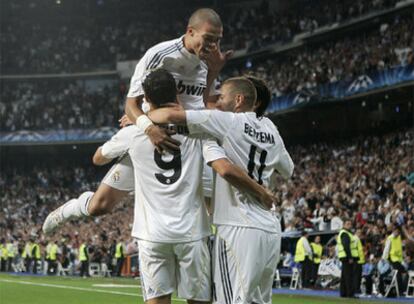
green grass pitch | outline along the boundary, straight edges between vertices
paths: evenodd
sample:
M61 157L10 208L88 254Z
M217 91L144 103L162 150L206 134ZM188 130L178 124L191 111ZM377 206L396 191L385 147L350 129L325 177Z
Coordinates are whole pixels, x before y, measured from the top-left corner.
M42 277L22 276L6 274L0 274L0 303L3 304L76 304L91 303L108 304L139 304L143 303L139 281L132 279L90 278L86 279L70 277ZM380 302L365 301L357 300L346 300L338 298L307 297L303 296L281 295L274 295L273 299L273 303L293 304L352 304L356 303L360 304L371 303L392 303L385 300ZM179 304L186 303L184 300L173 297L173 304Z

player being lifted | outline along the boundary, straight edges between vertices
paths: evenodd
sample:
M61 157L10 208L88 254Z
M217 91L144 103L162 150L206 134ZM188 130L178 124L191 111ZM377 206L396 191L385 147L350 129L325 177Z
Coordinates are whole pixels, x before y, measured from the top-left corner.
M144 131L159 151L166 150L177 150L180 143L170 137L171 132L154 125L142 112L143 94L142 81L145 75L151 70L162 67L172 73L176 81L178 92L178 99L185 109L202 109L208 104L214 104L218 94L215 90L214 80L232 52L220 53L220 41L222 37L223 27L220 17L214 10L205 8L195 11L190 18L185 35L176 39L160 43L149 49L137 64L131 83L126 104L126 112L131 121L135 122L139 129ZM103 180L95 193L90 191L82 193L78 198L72 199L49 214L44 223L43 230L46 234L50 234L67 221L87 216L97 216L110 212L114 205L134 189L133 167L130 158L126 156L113 166ZM209 188L208 183L208 178L204 178L205 188Z
M134 167L135 187L135 206L132 236L138 239L142 287L145 301L149 303L171 303L171 293L178 290L178 296L187 300L191 303L206 302L211 300L210 256L206 238L210 233L206 209L202 199L201 180L203 166L202 151L202 140L195 138L189 138L187 128L183 127L177 129L177 134L172 137L181 143L180 149L172 153L161 153L156 150L145 133L133 125L120 130L111 140L104 144L98 157L99 161L103 163L127 153L130 155ZM164 69L157 69L150 73L143 83L144 92L151 109L163 107L176 98L176 89L173 76ZM270 206L274 198L271 193L254 181L242 170L225 159L213 160L214 166L219 166L224 177L233 185L249 193L266 206Z
M216 178L213 199L213 223L217 225L217 233L214 246L213 263L213 272L216 295L213 302L222 304L239 303L271 303L271 290L275 270L279 259L281 238L280 224L274 215L254 197L231 186L221 175ZM186 124L191 134L208 134L218 139L204 144L203 151L206 162L210 164L216 172L221 173L221 168L217 160L228 158L234 164L245 169L251 178L261 185L267 186L272 185L272 180L277 172L287 179L293 174L293 163L274 124L268 118L258 118L254 112L256 95L255 87L248 79L241 77L226 80L222 85L220 98L217 103L218 110L185 111L181 109L159 109L148 113L149 118L156 123L165 123Z

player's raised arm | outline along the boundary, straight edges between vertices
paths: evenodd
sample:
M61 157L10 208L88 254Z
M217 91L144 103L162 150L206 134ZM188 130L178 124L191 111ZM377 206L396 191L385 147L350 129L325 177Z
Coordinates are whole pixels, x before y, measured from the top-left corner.
M233 50L230 50L223 53L220 49L220 44L218 40L217 44L213 44L213 45L205 61L208 67L207 84L203 96L204 103L207 109L214 109L220 94L216 89L217 84L216 80L218 77L220 72L228 60L234 54Z

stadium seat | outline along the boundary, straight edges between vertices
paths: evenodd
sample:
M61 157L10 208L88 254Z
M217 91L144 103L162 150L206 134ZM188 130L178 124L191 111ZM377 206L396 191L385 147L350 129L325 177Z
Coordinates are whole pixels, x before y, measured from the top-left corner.
M390 284L386 287L385 296L386 298L394 287L396 291L396 296L399 297L399 291L397 279L398 270L396 270L394 269L391 273L391 280Z
M290 289L295 290L299 287L300 289L301 287L301 282L300 273L299 269L295 267L294 269L293 267L292 277L290 287Z
M89 266L89 273L91 277L100 277L101 275L100 265L97 263L90 263Z
M111 270L109 270L107 264L103 263L101 263L101 276L106 277L111 277Z
M281 282L279 270L277 269L275 273L274 282L275 289L276 288L281 288Z
M68 266L67 268L63 268L62 264L59 261L57 264L57 271L56 275L59 276L64 276L68 275L70 271L70 267Z
M408 281L406 293L406 297L411 298L413 298L414 296L414 271L408 271ZM410 292L410 287L412 290L411 294Z

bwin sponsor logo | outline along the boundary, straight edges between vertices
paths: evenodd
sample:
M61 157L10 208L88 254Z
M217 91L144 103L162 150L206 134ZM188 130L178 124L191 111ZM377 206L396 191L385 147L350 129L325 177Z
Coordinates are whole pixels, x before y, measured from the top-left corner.
M182 82L184 81L180 80L177 85L178 94L182 94L198 96L202 96L204 91L207 88L203 85L199 85L201 86L186 84Z

